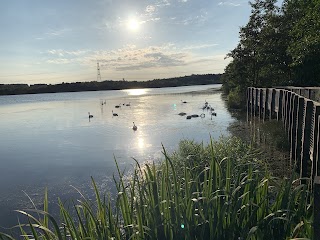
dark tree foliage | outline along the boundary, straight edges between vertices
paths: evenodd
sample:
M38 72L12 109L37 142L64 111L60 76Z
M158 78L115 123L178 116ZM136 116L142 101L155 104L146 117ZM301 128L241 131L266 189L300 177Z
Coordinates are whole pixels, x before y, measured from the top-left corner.
M248 22L245 26L240 28L240 40L237 46L226 56L232 58L231 62L226 68L223 78L224 90L229 94L238 95L239 99L244 100L245 92L248 86L263 87L267 87L283 85L306 86L319 86L320 78L320 0L285 0L281 8L277 7L276 0L255 0L249 3L252 8L251 15Z

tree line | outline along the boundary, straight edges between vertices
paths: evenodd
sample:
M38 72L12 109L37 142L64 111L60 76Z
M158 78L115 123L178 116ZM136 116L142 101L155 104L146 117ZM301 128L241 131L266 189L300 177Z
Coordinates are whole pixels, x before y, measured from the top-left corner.
M205 74L201 75L191 74L193 75L164 79L157 79L146 81L125 81L127 80L117 81L107 80L100 82L96 81L84 82L64 83L58 84L36 84L32 85L24 84L0 84L0 95L32 94L37 93L44 93L67 92L89 91L108 90L119 90L123 89L144 88L150 88L173 87L182 86L216 84L221 83L221 74Z
M276 0L254 0L249 3L252 9L248 23L240 29L239 35L240 39L238 44L226 57L232 59L225 69L223 80L223 86L224 90L229 96L229 103L235 107L242 105L245 98L245 93L248 86L260 87L283 86L287 85L298 86L319 86L320 78L320 0L284 0L279 8Z

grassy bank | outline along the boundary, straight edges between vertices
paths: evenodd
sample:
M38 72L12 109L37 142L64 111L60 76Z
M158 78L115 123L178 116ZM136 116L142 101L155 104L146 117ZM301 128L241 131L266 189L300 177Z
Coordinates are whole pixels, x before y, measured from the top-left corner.
M74 203L72 209L68 208L60 201L60 219L54 219L48 212L48 199L45 193L43 210L20 211L30 219L26 224L20 224L16 229L27 239L253 239L291 239L299 237L311 238L311 197L306 186L297 184L293 176L289 179L278 179L271 176L263 163L257 158L258 152L235 137L213 142L207 146L189 141L182 141L177 151L169 156L163 148L163 162L159 164L148 164L141 166L137 163L131 180L126 182L123 172L118 171L119 178L115 182L118 192L114 200L108 195L99 193L93 180L93 184L96 194L96 200L89 200L79 193L80 199ZM1 239L14 239L14 235L2 235Z

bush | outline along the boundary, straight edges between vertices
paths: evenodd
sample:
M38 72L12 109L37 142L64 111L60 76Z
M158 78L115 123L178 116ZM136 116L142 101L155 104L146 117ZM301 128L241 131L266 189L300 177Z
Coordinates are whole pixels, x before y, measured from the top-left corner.
M239 88L234 88L236 89L231 89L228 95L228 106L231 108L237 109L241 109L246 108L246 98L245 94L241 91L240 90Z

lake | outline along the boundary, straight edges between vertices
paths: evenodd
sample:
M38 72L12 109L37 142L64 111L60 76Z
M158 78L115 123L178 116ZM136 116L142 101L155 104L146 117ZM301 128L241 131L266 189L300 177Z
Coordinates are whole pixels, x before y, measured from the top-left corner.
M90 176L94 177L100 189L104 191L112 190L112 177L116 170L114 158L118 161L121 169L130 169L134 164L133 157L141 163L148 161L157 161L162 158L161 149L163 144L170 153L176 149L181 139L209 142L210 138L218 139L220 135L228 135L228 127L234 120L226 108L225 103L219 91L203 91L209 89L219 89L222 85L203 85L170 88L64 93L5 96L0 96L0 161L1 165L0 184L0 226L8 227L17 224L17 216L11 212L15 209L23 209L33 207L25 193L33 199L36 205L40 205L45 187L48 188L51 203L56 203L57 197L64 199L74 196L76 192L70 185L77 187L85 194L90 194ZM210 117L207 110L201 110L206 100L215 110L217 117ZM190 114L206 114L204 118L193 118L187 121L186 116L179 116L180 111ZM132 131L133 121L137 126L137 131ZM88 111L94 117L89 120ZM113 117L112 110L119 115ZM120 108L114 107L121 104Z

